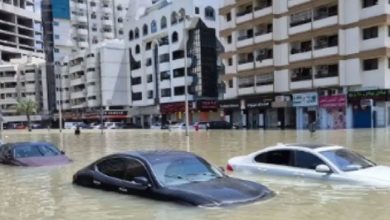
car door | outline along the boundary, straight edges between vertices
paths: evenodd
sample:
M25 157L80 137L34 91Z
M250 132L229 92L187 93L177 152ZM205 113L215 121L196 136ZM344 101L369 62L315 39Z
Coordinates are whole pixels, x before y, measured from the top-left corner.
M255 162L255 167L251 167L255 172L268 175L279 176L292 176L296 175L294 166L292 168L293 160L293 151L288 149L283 149L281 150L273 150L261 153L254 158Z
M136 177L142 177L146 178L149 182L151 184L152 184L150 176L144 164L140 161L134 158L124 158L125 165L125 169L124 174L122 180L122 185L120 190L124 192L135 194L140 194L144 193L147 189L149 187L146 187L140 184L135 182L134 179Z
M115 158L108 158L98 162L95 167L96 171L94 174L93 184L97 187L109 190L115 190L113 191L121 190L118 188L122 187L123 183L122 183L124 175L125 169L125 162L123 158L117 157L113 157Z
M299 150L295 150L294 153L294 163L293 165L296 169L296 173L299 178L307 178L319 180L329 180L331 173L320 173L316 171L316 167L319 165L325 165L329 166L329 165L316 155L312 153L304 151Z

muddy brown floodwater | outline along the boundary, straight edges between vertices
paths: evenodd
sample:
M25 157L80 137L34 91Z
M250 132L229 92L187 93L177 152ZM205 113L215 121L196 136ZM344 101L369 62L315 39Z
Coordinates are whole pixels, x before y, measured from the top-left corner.
M249 153L279 142L303 142L330 143L348 146L380 164L390 165L390 131L383 129L376 130L358 130L318 131L312 137L308 131L207 131L191 132L188 140L182 132L142 130L106 131L104 133L83 131L80 136L74 136L71 130L61 134L57 131L35 131L31 133L12 131L6 131L4 140L8 142L32 140L53 142L63 150L74 160L72 164L60 167L28 168L0 166L0 220L17 219L81 219L85 220L118 219L159 219L163 220L188 219L250 219L273 220L331 220L335 219L390 220L390 189L379 190L336 185L298 180L272 179L266 177L235 174L235 176L252 180L265 184L276 192L277 196L270 200L253 204L228 208L206 209L190 207L144 199L132 196L78 187L71 184L73 173L102 156L119 151L145 149L166 149L189 150L202 156L215 165L225 166L228 159L235 156Z

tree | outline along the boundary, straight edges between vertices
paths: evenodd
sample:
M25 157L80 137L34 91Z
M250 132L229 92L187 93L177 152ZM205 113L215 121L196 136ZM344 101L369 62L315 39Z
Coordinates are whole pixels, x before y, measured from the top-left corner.
M37 105L35 101L28 99L25 99L18 101L17 108L17 112L20 114L25 114L27 118L27 122L28 130L31 131L31 121L30 117L31 115L36 113L37 111Z

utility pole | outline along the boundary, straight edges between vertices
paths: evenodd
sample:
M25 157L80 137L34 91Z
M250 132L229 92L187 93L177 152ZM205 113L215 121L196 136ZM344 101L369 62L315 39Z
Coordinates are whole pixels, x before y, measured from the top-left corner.
M185 88L185 135L188 136L189 136L189 115L188 96L188 85L187 81L188 73L188 63L187 46L187 42L189 38L189 33L186 28L186 23L187 17L184 13L183 16L183 33L186 33L184 39L184 61L185 67L184 78L185 84L184 82Z

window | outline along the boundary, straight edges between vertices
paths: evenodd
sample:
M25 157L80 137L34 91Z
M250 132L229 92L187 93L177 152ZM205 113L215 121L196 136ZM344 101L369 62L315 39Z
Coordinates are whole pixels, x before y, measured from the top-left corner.
M376 26L372 27L363 29L363 40L371 39L373 38L377 38L378 36L378 27Z
M140 52L140 46L138 45L136 45L135 52L137 54L141 53Z
M227 22L231 21L231 13L230 12L226 14L226 21L229 21Z
M134 38L137 39L139 38L139 30L137 27L134 32Z
M293 157L292 151L288 150L276 150L274 151L266 152L258 155L258 156L255 157L255 161L261 163L265 163L279 165L291 166L292 164L292 155Z
M54 48L54 52L57 53L61 52L60 51L58 48Z
M116 158L114 159L107 159L101 162L100 162L96 165L98 170L99 171L104 174L108 176L116 178L121 179L124 177L125 165L125 163L123 159Z
M143 30L143 36L146 36L148 33L148 26L145 24L144 23Z
M174 90L174 94L175 96L184 95L185 91L185 87L183 86L179 87L175 87Z
M227 38L228 45L229 44L233 43L232 42L232 36L230 34Z
M57 156L61 153L59 151L55 149L50 146L42 145L38 145L39 150L42 154L44 156Z
M123 180L127 181L131 181L130 182L134 180L134 177L144 177L148 178L149 175L148 174L143 164L142 164L136 160L126 158L124 161L124 165L125 169L123 177Z
M60 39L60 36L56 34L55 37L55 39Z
M167 19L164 15L161 19L161 29L165 29L167 26Z
M362 7L365 8L373 6L378 4L378 0L362 0Z
M169 88L167 89L162 89L161 92L161 97L170 97L171 95L171 89Z
M151 33L153 33L157 32L157 24L155 20L154 19L151 23Z
M200 11L199 7L195 7L195 14L199 14L200 12Z
M228 84L229 88L233 88L233 80L232 79L228 81Z
M173 25L177 23L177 18L178 16L176 12L172 12L171 17L171 25Z
M55 21L53 22L54 26L59 26L59 22Z
M24 146L18 146L14 148L14 152L15 158L19 158L36 157L41 157L42 155L37 146L31 145L26 145Z
M290 27L292 27L308 23L312 21L312 13L309 9L309 11L305 11L294 14L290 16Z
M174 43L178 41L178 33L176 32L175 31L172 35L172 43Z
M148 99L153 99L153 91L151 90L150 89L147 93L148 97L147 95Z
M123 22L123 18L119 17L118 19L118 23L122 23Z
M363 63L363 70L366 71L374 70L378 69L378 59L366 59L368 60L364 60Z
M215 13L214 9L210 6L209 6L205 8L205 18L211 20L215 20Z
M149 83L153 82L153 76L154 75L150 74L148 75L147 76L147 83Z
M228 65L231 66L233 65L233 60L234 59L230 58L228 60Z
M295 151L295 162L294 166L299 168L310 169L315 170L315 169L318 165L325 164L323 161L313 154L302 151Z

